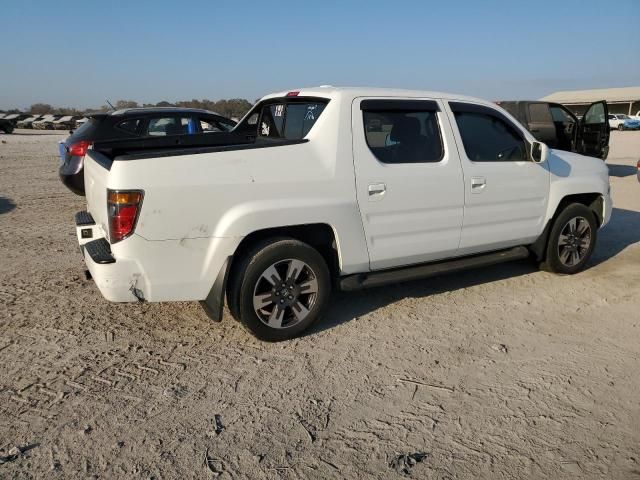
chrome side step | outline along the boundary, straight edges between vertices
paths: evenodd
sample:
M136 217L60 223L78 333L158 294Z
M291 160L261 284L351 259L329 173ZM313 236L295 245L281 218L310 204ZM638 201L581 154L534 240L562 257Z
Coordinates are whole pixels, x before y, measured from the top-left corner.
M339 282L340 290L350 291L396 283L426 278L446 273L456 272L474 268L484 267L509 261L527 258L530 254L528 247L521 246L512 248L478 255L457 258L436 262L391 269L357 274L342 277Z

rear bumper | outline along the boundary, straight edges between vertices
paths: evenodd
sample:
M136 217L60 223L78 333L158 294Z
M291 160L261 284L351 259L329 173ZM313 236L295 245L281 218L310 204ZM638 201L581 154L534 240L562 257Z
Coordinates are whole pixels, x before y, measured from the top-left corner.
M59 169L59 177L61 181L69 190L78 195L85 196L84 174L84 170L83 166L84 162L84 157L72 156L68 158L61 156L61 163Z
M240 238L204 238L157 241L148 241L136 234L111 246L105 238L101 229L86 212L81 212L76 217L77 238L87 267L97 287L106 299L113 302L160 301L198 301L207 299L214 283L228 258L239 244Z
M100 242L100 240L95 240L81 247L86 265L96 285L106 300L114 302L127 302L144 301L144 286L142 285L146 279L141 278L140 271L135 262L125 261L117 261L111 256L113 260L108 262L103 262L90 247L94 242Z

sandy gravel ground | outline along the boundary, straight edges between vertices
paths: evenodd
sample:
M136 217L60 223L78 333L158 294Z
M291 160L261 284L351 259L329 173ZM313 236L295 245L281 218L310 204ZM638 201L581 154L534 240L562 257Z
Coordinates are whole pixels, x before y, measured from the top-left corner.
M261 344L227 315L221 324L210 323L196 303L124 305L106 303L84 272L74 235L73 214L83 208L83 199L67 192L57 179L56 142L63 136L20 132L0 136L0 472L0 478L250 478L254 479L349 478L513 479L530 478L640 478L640 187L633 167L640 154L640 132L614 132L609 161L615 206L612 222L602 231L589 270L570 278L539 272L527 261L336 297L327 317L309 336L281 344ZM426 454L412 458L396 456L415 453Z

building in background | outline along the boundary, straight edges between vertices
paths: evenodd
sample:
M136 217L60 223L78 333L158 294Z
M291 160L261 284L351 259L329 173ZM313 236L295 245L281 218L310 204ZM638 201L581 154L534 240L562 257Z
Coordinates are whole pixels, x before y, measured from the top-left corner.
M560 91L544 97L539 100L563 104L577 115L583 115L590 104L599 100L603 100L607 101L609 113L621 113L633 115L640 110L640 86L636 87L630 87L584 90Z

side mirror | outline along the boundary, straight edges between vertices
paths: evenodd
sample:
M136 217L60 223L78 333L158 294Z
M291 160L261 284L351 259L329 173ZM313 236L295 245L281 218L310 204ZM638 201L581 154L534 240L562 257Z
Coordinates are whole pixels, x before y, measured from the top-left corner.
M547 159L549 154L549 150L548 146L544 143L540 142L533 142L531 149L531 158L533 162L538 163L544 163Z

